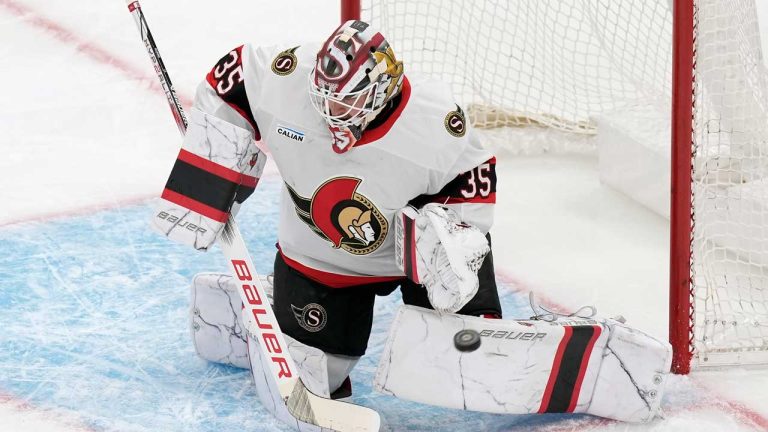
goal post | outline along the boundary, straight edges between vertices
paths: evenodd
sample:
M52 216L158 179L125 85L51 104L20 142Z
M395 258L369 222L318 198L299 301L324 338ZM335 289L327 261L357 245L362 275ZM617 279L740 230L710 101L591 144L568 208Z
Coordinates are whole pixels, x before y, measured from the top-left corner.
M409 72L428 74L449 83L475 127L556 131L570 137L566 146L587 141L602 155L602 142L625 140L651 155L647 178L623 180L621 166L601 172L601 180L670 220L669 315L669 339L674 348L673 371L687 374L691 367L768 363L768 75L762 53L755 0L550 0L524 1L488 0L341 0L342 20L359 18L373 23L392 43ZM620 146L606 160L622 164Z
M694 317L691 300L692 294L691 262L692 254L692 202L693 124L694 0L675 0L673 4L672 58L671 137L670 215L670 262L669 317L669 341L673 348L672 372L680 374L689 374L692 355Z

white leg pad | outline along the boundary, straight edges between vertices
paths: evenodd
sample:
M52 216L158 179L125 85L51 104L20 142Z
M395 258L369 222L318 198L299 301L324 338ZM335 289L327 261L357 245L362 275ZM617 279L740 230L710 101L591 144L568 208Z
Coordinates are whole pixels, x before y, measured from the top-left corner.
M291 415L282 399L271 371L258 346L258 341L249 336L248 351L249 349L251 371L258 396L263 407L279 420L299 431L306 432L313 432L326 431L323 428L299 421ZM328 396L321 393L315 393L318 388L322 389L323 378L322 369L313 374L305 374L302 368L318 362L319 356L309 355L303 358L300 357L300 350L294 350L291 346L296 341L284 334L285 339L289 346L289 350L299 368L302 380L310 391L321 396Z
M242 321L242 303L232 277L224 274L206 273L200 273L193 278L191 289L191 333L195 349L198 355L208 361L249 369L245 330Z
M586 412L602 417L623 419L635 422L646 422L652 420L660 410L661 397L664 383L670 371L672 356L671 346L666 342L655 339L637 330L609 320L611 327L610 337L606 347L591 402Z
M319 396L330 398L330 388L336 389L342 383L356 363L359 358L329 355L320 350L301 343L284 334L290 352L297 367L302 381L309 391ZM248 347L250 356L251 370L259 398L263 406L278 419L300 431L309 432L328 430L299 421L290 414L282 400L268 365L258 347L258 341L249 335ZM329 386L329 374L333 380L339 383L334 387Z
M245 331L242 319L242 305L237 288L231 276L227 274L209 273L200 273L193 278L191 289L191 331L196 353L205 360L239 367L251 370L259 398L263 406L281 421L303 432L325 431L325 429L298 421L288 412L271 375L268 363L264 362L256 340ZM360 358L329 354L299 342L287 335L283 335L304 384L312 393L328 398L332 390L339 388ZM265 288L271 303L272 293L272 282L266 277L262 277L262 284ZM250 339L246 343L246 335Z
M657 415L664 384L671 364L671 350L668 344L622 325L615 321L602 319L546 321L528 320L496 320L440 313L412 306L402 306L394 320L373 385L379 391L409 400L451 408L496 413L519 414L554 412L584 412L624 421L641 422L650 420ZM482 343L476 351L460 352L453 344L454 334L464 329L472 329L481 334Z

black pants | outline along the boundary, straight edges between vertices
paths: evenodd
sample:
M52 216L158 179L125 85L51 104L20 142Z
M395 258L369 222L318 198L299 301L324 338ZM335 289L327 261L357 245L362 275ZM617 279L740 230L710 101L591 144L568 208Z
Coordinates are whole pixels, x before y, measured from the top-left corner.
M281 329L284 333L305 344L322 350L328 353L362 357L366 350L372 326L374 301L377 295L383 296L391 294L399 285L404 303L432 309L424 287L406 279L341 288L331 288L310 279L286 264L278 251L274 266L274 309ZM478 273L479 281L478 293L457 313L478 316L488 314L501 317L501 308L494 273L492 253L488 253Z

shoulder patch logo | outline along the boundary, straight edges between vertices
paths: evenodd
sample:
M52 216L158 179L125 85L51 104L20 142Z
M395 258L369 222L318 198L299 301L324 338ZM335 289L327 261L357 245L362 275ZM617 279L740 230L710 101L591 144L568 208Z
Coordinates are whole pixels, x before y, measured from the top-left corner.
M447 131L452 135L456 137L461 137L465 135L466 131L466 118L464 113L462 109L456 104L456 110L448 113L445 118L444 123Z
M281 52L272 62L271 68L274 73L281 76L290 75L295 69L298 62L295 52L300 46L297 46Z

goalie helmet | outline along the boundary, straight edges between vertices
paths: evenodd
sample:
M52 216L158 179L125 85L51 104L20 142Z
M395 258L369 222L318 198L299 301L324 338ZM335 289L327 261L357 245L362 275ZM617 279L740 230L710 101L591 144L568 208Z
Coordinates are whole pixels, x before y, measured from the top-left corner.
M315 66L309 76L309 87L311 103L327 122L335 138L334 150L341 152L348 150L360 138L365 127L378 115L388 102L400 92L403 80L403 64L396 59L393 51L383 36L364 22L352 20L344 23L325 41L317 55Z

